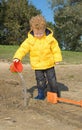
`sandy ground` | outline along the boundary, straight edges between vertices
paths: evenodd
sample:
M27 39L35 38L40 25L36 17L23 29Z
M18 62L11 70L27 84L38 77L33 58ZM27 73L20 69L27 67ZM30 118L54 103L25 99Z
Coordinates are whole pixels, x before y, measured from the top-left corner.
M11 73L9 70L10 63L2 62L0 62L0 130L82 130L82 107L75 105L66 103L62 103L52 104L46 101L48 100L46 99L43 101L38 101L32 98L37 94L37 93L35 77L34 72L35 71L31 70L30 65L24 65L24 68L22 74L25 80L26 86L31 95L29 102L27 100L27 106L24 106L24 95L23 86L20 78L18 74L14 73ZM82 64L80 65L57 65L56 68L57 79L60 92L61 92L61 97L78 101L82 100ZM28 91L27 94L28 96Z

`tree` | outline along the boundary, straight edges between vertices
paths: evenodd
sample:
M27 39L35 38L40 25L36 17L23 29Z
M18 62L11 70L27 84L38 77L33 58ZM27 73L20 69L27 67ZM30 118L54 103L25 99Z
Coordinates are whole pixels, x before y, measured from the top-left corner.
M51 8L53 8L58 5L63 4L64 4L64 0L48 0L48 1L51 6Z
M48 0L48 1L51 6L51 8L53 8L60 5L66 6L71 5L77 2L81 2L81 0Z
M70 6L66 7L60 11L59 9L58 13L57 11L55 15L56 25L56 29L59 30L61 45L62 43L62 47L65 47L66 51L67 50L82 51L82 43L81 39L82 35L82 26L81 28L82 24L82 2L79 4L77 4L73 6Z
M5 1L3 0L1 1L0 2L0 45L5 37L4 22L6 9Z
M53 8L52 8L54 11L54 20L56 23L54 30L55 30L55 35L59 41L60 45L63 49L69 50L82 51L82 26L81 28L82 22L82 1L80 0L61 0L63 1L59 0L61 1L57 0L55 1L53 0L49 0L51 1L51 5L53 5ZM62 6L59 5L61 4Z
M20 0L20 3L19 0L7 0L6 3L6 8L7 6L5 19L4 24L5 28L6 32L5 30L6 35L6 39L4 39L5 44L20 44L25 38L26 36L27 38L27 33L29 29L29 19L33 16L41 13L40 10L38 10L32 5L31 4L29 5L27 0Z

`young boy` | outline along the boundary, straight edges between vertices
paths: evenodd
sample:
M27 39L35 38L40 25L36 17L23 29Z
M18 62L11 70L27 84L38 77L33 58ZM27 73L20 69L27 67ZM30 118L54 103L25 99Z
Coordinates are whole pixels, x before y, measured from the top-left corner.
M35 70L36 82L37 80L38 95L34 98L36 99L43 100L45 98L44 91L46 87L46 79L47 79L50 89L51 92L55 92L59 97L58 92L58 88L56 84L56 77L55 72L54 65L58 64L62 59L60 48L59 48L57 40L53 37L53 33L52 30L46 27L46 22L43 16L39 15L36 16L31 18L30 23L30 29L31 29L28 33L28 38L24 41L16 52L14 56L13 62L17 62L23 58L28 52L30 56L30 61L32 68L33 69Z

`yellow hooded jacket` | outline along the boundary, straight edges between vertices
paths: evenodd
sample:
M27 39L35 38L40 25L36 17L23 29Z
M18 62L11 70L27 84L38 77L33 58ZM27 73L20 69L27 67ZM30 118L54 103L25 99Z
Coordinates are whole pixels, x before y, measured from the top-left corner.
M39 38L33 36L33 31L29 31L28 36L28 38L24 41L16 52L14 56L14 58L16 58L22 60L23 56L24 57L28 52L30 56L30 61L32 68L32 69L37 70L42 70L50 68L54 66L56 62L58 62L62 61L62 58L60 48L59 48L57 40L53 37L53 33L51 29L47 28L45 32L45 35L43 37Z

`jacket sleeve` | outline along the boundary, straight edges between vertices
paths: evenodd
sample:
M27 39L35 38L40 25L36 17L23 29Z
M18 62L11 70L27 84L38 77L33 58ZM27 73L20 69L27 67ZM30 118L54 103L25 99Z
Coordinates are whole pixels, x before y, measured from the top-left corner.
M56 41L55 37L51 44L51 49L54 57L54 61L55 63L58 62L62 61L62 56L61 51L58 44L57 39Z
M18 58L16 59L22 60L22 59L30 50L28 39L28 37L21 45L16 52L13 58Z

